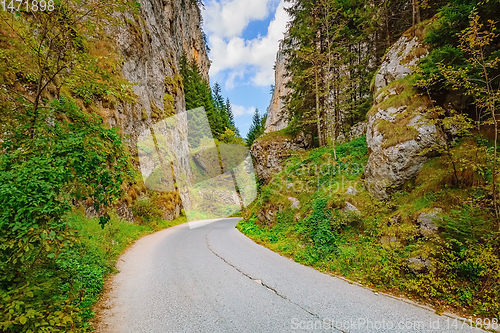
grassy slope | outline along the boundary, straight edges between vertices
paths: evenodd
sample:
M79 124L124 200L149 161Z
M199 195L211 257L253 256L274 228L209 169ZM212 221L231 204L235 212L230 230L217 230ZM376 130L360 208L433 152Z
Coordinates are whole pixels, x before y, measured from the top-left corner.
M239 229L257 242L298 262L328 272L341 275L375 288L427 302L432 302L438 311L451 310L465 314L472 313L491 318L500 316L500 263L497 230L484 208L484 191L480 186L457 189L446 184L451 172L445 157L435 158L426 165L415 182L410 183L386 202L380 202L374 199L366 192L360 192L356 195L345 194L346 189L351 186L361 189L362 171L368 156L364 137L336 148L339 162L333 163L333 149L326 147L312 150L291 158L283 171L261 190L258 199L248 211L245 219L238 224ZM423 237L416 222L419 214L438 207L443 209L438 235ZM426 257L433 264L419 273L412 272L411 267L406 260L412 257ZM345 214L341 212L347 200L360 210L361 214ZM300 200L300 209L292 209L289 196ZM275 219L267 220L261 212L276 210ZM456 149L457 153L471 151L466 146L474 143L466 142ZM399 220L395 223L391 223L396 215Z

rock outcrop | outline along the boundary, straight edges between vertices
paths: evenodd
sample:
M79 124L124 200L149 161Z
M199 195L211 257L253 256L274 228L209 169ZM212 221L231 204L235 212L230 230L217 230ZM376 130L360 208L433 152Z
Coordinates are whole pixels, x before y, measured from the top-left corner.
M251 153L256 163L256 174L266 185L271 180L272 176L283 170L283 163L286 158L290 156L290 152L308 149L312 148L312 135L301 133L293 137L280 135L279 133L276 133L265 135L254 142L250 150Z
M370 155L365 172L365 181L368 191L377 198L382 200L387 198L391 191L398 189L406 182L414 178L428 160L431 153L431 148L440 143L440 138L434 125L428 124L423 115L423 111L431 104L429 99L419 95L408 79L412 71L411 66L428 53L427 48L417 36L411 36L407 31L398 41L386 55L375 79L374 105L368 114L367 143Z
M287 127L289 119L289 117L283 101L283 98L290 93L290 88L286 87L286 85L290 79L285 67L285 58L280 45L275 64L275 82L274 89L271 101L267 111L267 118L265 126L265 133L268 133L281 130Z
M374 90L379 91L394 81L405 78L413 72L411 67L415 66L422 57L428 54L428 49L422 42L418 36L414 36L408 31L393 45L385 57L375 78L374 85Z

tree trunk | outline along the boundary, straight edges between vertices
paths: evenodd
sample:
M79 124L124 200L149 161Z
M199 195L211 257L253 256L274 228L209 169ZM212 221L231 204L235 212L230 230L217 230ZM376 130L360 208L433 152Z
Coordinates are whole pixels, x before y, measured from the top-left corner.
M420 5L419 1L421 0L415 0L416 4L416 22L417 24L421 23L421 18Z
M317 64L315 64L315 88L316 108L317 128L318 136L319 146L323 146L321 130L321 114L319 102L319 84L318 73L319 69Z
M412 0L412 31L414 37L415 35L416 17L416 1L418 0Z

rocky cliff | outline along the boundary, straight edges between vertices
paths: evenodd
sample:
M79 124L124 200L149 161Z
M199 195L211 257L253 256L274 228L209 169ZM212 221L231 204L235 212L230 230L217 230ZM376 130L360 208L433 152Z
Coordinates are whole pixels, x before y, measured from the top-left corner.
M379 199L386 199L392 191L397 189L405 183L415 177L429 157L429 149L438 144L440 140L434 125L427 124L423 117L422 113L431 103L428 98L417 93L409 79L413 66L424 56L428 54L427 48L421 39L408 31L395 43L384 58L381 66L375 78L374 87L374 105L368 114L367 143L370 155L365 172L365 183L370 193Z
M271 101L267 111L267 120L265 126L265 133L268 133L281 130L287 127L289 119L289 116L286 110L283 99L291 90L285 85L288 83L289 79L285 66L285 57L280 44L280 48L278 51L275 64L275 81L273 93Z
M367 122L361 122L351 127L340 112L340 131L335 141L339 144L360 137L366 132L370 156L365 171L365 184L370 193L379 199L386 199L391 192L416 176L424 164L429 159L431 148L440 142L441 138L434 125L427 124L423 116L423 111L430 106L431 102L428 98L419 94L415 89L409 79L414 67L422 57L428 54L428 50L423 41L423 30L426 26L421 26L415 33L410 29L392 46L382 61L373 83L373 106L367 116ZM286 127L289 121L281 98L290 92L285 85L289 80L285 68L286 60L280 50L277 57L275 90L268 111L268 117L266 125L266 133L278 131ZM257 163L256 170L262 180L268 182L273 174L280 171L282 167L280 163L282 152L289 147L281 147L283 140L273 145L267 144L270 140L266 137L256 141L251 151ZM308 145L301 145L299 149L305 149ZM290 138L289 143L294 141Z
M182 56L186 54L187 60L196 62L204 78L208 80L208 72L210 64L207 54L201 28L201 16L199 8L193 1L177 0L168 1L148 0L140 0L140 6L139 13L126 12L122 13L124 25L113 28L110 32L115 38L123 60L122 67L123 76L132 83L134 92L137 96L137 103L132 105L128 104L117 108L118 115L109 119L110 125L120 127L124 133L131 136L132 147L138 135L152 124L170 114L185 111L184 93L179 73L179 62Z
M201 27L201 12L195 1L177 0L168 1L158 0L139 0L140 6L136 12L130 11L119 14L123 25L108 28L108 34L112 36L122 60L121 69L123 76L132 83L136 99L135 103L118 103L114 105L99 105L100 111L110 126L117 127L128 137L130 150L133 156L137 156L137 141L140 135L154 124L171 115L186 111L182 81L179 71L181 57L185 55L188 61L196 63L203 77L208 81L208 72L210 64ZM170 145L176 149L175 154L182 157L174 166L175 175L186 175L188 182L193 175L189 164L189 147L185 134L188 126L186 117L178 117L176 131L169 131L169 139L176 143ZM180 212L180 200L172 201L174 216L178 216ZM122 215L130 218L131 212L127 207L121 207ZM189 202L188 197L183 197L183 203ZM172 212L165 212L166 216L172 216ZM186 195L181 191L181 196Z

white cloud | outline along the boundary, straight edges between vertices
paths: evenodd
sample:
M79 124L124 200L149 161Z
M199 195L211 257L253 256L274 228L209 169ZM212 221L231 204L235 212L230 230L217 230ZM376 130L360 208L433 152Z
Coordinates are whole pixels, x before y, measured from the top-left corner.
M228 91L229 90L233 89L236 85L236 79L243 80L245 75L245 71L244 68L240 68L242 69L237 69L230 72L227 79L225 83L225 87Z
M219 1L213 0L208 4L206 6L206 10L204 13L205 29L209 35L213 34L223 38L229 38L241 35L241 34L250 21L255 20L263 20L268 16L272 0L251 0L251 3L247 0L223 0Z
M241 78L242 74L251 70L254 74L250 80L254 84L260 86L271 85L274 81L274 72L273 67L280 40L282 39L289 17L284 8L284 0L280 1L273 19L270 24L266 36L260 36L251 40L244 40L240 36L244 28L251 19L263 19L267 14L260 18L256 13L261 13L264 7L268 8L272 0L252 0L251 5L248 5L248 0L234 0L230 2L223 0L222 4L212 2L204 15L210 44L212 64L209 75L214 76L223 71L229 70L228 79L225 87L234 87L236 78ZM246 4L232 14L231 20L227 16L226 8L232 8L233 4ZM242 22L231 28L226 26L234 17L234 19ZM220 7L225 3L227 7Z
M238 105L233 105L233 104L231 105L233 113L235 117L252 114L255 112L255 108L253 107L246 108L242 106Z

